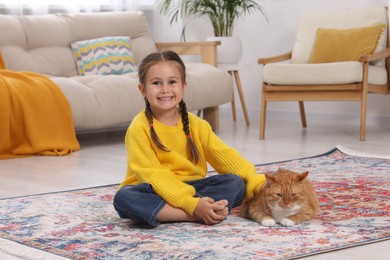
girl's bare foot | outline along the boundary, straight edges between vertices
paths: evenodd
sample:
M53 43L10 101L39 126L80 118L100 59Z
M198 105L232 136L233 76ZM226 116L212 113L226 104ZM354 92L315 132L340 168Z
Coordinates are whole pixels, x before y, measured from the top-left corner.
M229 213L228 210L228 201L226 200L221 200L216 202L213 204L221 205L225 207L221 210L215 210L215 213L226 218Z

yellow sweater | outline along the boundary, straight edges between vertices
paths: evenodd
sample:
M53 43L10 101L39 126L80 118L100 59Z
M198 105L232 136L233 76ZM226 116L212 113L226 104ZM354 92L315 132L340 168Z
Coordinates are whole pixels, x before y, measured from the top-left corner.
M207 162L220 174L231 173L241 176L246 183L246 199L253 198L253 192L258 190L265 181L265 175L256 173L254 165L245 159L234 149L226 145L212 130L209 124L204 120L190 113L189 114L190 129L193 140L199 151L199 162L196 166L192 163L189 149L187 149L187 139L183 130L183 126L181 118L176 126L168 126L154 119L154 127L157 134L161 141L170 151L166 152L158 148L154 143L151 137L150 132L149 123L143 110L133 120L127 131L126 138L126 147L128 155L128 161L127 174L121 186L143 183L148 183L152 185L154 191L169 204L175 207L180 208L192 215L198 202L199 198L194 198L195 193L195 189L184 182L205 178L207 171Z

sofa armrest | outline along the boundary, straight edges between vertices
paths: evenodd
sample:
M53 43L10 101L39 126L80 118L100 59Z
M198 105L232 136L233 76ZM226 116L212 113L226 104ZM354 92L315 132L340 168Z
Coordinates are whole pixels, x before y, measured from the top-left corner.
M379 52L373 54L367 55L362 56L359 61L362 62L368 62L381 60L381 59L390 57L390 48L386 48Z
M259 58L258 60L258 64L262 64L273 63L287 60L291 59L292 55L292 51L289 52L284 54L283 54L275 56L264 58Z
M164 50L170 50L174 51L180 55L200 55L202 63L206 63L215 66L218 64L217 57L217 46L221 44L220 40L207 42L170 42L156 43L156 46L159 51Z

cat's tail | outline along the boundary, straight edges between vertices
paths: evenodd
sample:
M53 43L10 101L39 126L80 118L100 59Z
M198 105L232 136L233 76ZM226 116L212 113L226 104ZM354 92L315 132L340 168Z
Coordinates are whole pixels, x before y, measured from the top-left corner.
M240 207L240 215L244 218L249 218L248 213L249 206L253 199L253 198L249 200L244 200Z

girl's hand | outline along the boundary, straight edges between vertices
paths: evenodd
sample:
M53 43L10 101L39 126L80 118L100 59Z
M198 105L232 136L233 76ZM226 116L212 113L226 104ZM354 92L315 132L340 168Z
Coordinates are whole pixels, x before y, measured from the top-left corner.
M209 225L214 224L220 223L221 222L227 217L228 213L228 209L227 207L228 203L226 200L222 200L215 202L212 198L206 197L201 197L195 209L194 214L195 215L201 219L204 223Z

